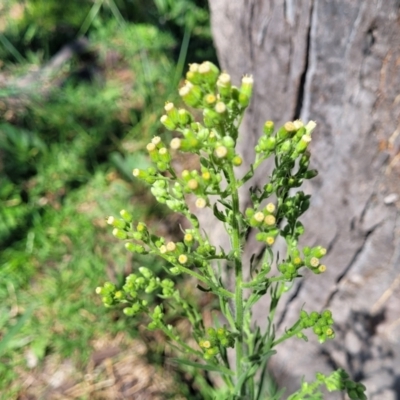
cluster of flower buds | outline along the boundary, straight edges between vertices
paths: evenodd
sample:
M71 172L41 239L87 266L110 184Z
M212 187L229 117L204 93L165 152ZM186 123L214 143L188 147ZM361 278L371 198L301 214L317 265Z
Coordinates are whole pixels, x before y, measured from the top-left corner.
M276 206L272 203L268 203L264 208L258 211L252 208L247 208L245 212L245 221L248 226L259 229L259 231L256 235L256 240L265 243L270 246L274 244L275 240L279 233L279 230L277 226L276 215Z
M332 327L334 323L332 316L331 310L326 310L321 313L315 312L311 312L309 315L306 311L302 310L300 314L300 327L304 329L313 328L313 332L317 335L320 343L324 343L328 339L332 339L336 336ZM302 337L303 334L300 332L298 336Z
M118 290L115 285L107 281L103 286L96 289L96 293L102 296L103 304L108 307L115 305L119 303L131 304L123 309L124 314L128 316L134 316L143 311L148 311L148 301L145 299L141 299L142 295L150 294L155 291L159 291L161 296L165 298L171 297L176 293L174 282L169 279L164 279L162 280L154 275L152 271L145 267L139 267L139 274L131 274L127 277L122 289Z
M293 160L297 159L302 154L306 151L308 146L311 141L311 132L315 129L316 125L314 121L310 121L305 126L301 120L287 122L275 132L273 121L266 121L263 130L263 135L261 136L255 149L256 153L260 154L265 158L273 153L287 155Z
M232 333L228 331L225 327L222 327L217 329L211 328L207 328L207 336L199 341L199 345L204 353L204 358L207 360L212 358L219 354L222 348L228 348L234 346L234 337Z
M291 281L295 278L299 276L299 269L303 267L310 269L313 273L318 274L325 272L327 268L324 264L321 264L320 260L326 253L326 249L320 246L312 248L306 247L303 250L304 257L302 258L299 251L297 247L293 246L288 250L289 256L288 260L283 262L278 265L278 269L282 274L287 281Z
M349 376L344 370L340 369L335 371L328 377L321 373L317 373L316 377L318 381L326 385L328 391L332 391L337 390L346 391L348 396L352 400L367 400L367 396L365 395L366 387L361 383L357 383L351 380Z
M177 109L173 103L167 102L164 108L166 113L159 120L168 130L181 132L183 138L173 138L170 144L171 149L200 154L200 151L206 151L211 154L215 163L231 162L236 166L242 165L242 158L234 152L238 132L235 123L241 116L249 103L253 86L253 78L248 76L243 77L240 88L232 86L230 76L226 73L220 73L219 68L212 63L208 61L201 64L191 64L186 76L186 81L179 91L180 96L188 106L203 109L203 123L195 122L192 114L184 109Z
M321 264L320 259L326 255L326 249L320 246L317 246L313 248L305 247L303 249L304 259L303 261L305 266L311 270L314 274L320 274L326 271L327 267L323 264Z

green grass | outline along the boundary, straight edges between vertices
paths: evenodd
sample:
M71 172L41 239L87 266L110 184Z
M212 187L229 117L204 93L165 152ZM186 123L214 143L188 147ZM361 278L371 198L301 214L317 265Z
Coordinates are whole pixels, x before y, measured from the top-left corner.
M0 118L0 273L0 399L16 399L27 375L39 374L48 359L54 356L60 361L70 359L78 370L84 371L93 350L93 341L125 332L133 337L137 335L138 321L122 317L121 311L105 309L94 290L107 279L122 284L125 275L142 264L157 270L163 266L156 260L128 255L120 241L114 239L106 222L106 216L115 215L123 208L129 210L137 220L150 219L154 228L165 217L165 211L153 203L146 190L133 181L131 173L133 167L145 168L149 162L144 150L150 138L161 132L159 118L166 98L174 99L186 52L196 54L196 49L190 49L190 39L210 40L206 25L206 14L199 9L192 12L201 16L201 25L188 29L189 12L180 10L173 2L166 2L166 25L160 30L157 10L163 2L157 2L150 17L144 11L136 15L147 15L143 22L130 23L133 14L124 20L103 9L90 23L88 33L91 44L98 55L101 70L93 83L84 84L68 78L79 66L79 62L73 58L54 79L66 80L62 88L53 90L48 98L39 96L36 89L29 93L30 101L21 111L13 112L12 118ZM34 12L29 18L10 22L9 29L0 33L8 42L0 52L11 60L3 68L8 74L29 70L30 66L25 60L33 60L37 64L45 62L58 39L46 31L41 35L33 19ZM16 94L13 88L1 89L0 102ZM33 354L38 365L31 371L27 365L27 354ZM118 55L117 60L111 67L106 64L110 50ZM176 38L180 31L186 33L183 48ZM37 12L44 2L31 2ZM44 48L34 52L28 49L40 45ZM180 52L179 65L175 67L174 60ZM14 65L16 53L19 63Z

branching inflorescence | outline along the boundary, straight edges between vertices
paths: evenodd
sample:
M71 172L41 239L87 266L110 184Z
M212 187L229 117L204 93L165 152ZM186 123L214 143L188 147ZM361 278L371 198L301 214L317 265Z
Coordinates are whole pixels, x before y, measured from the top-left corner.
M188 107L202 110L202 122L196 122L191 112L167 101L161 122L168 130L181 133L167 144L157 135L146 147L154 166L145 170L133 169L133 175L151 186L151 191L158 202L185 216L191 227L183 231L183 241L170 242L152 233L144 222L134 222L129 212L122 209L120 218L108 217L108 223L114 227L112 235L124 241L126 249L134 253L157 255L165 260L169 277L161 279L150 268L142 267L135 273L128 276L124 285L120 288L109 282L97 289L107 307L124 304L123 312L130 317L144 312L150 318L148 329L160 329L182 355L181 364L221 374L225 386L220 388L203 387L205 398L254 400L264 398L263 384L269 361L277 345L292 337L308 341L305 331L311 329L321 343L334 338L333 319L330 310L307 312L301 309L298 320L278 336L275 330L274 319L279 301L306 268L316 274L322 274L327 268L321 261L327 251L321 246L299 248L298 241L305 229L298 218L309 208L310 196L297 189L305 179L311 179L317 175L317 171L310 169L310 154L307 149L316 125L312 120L305 124L299 120L288 122L276 130L273 121L267 121L255 149L255 159L248 172L241 177L236 177L235 168L242 164L242 158L236 151L240 123L252 95L253 79L249 76L243 77L240 88L233 86L229 75L209 62L190 65L185 84L178 92ZM288 399L322 398L320 388L324 385L329 391L338 390L346 391L351 399L366 399L364 386L351 381L342 369L328 376L318 374L315 383L303 383L298 392L290 395ZM200 309L185 299L176 282L176 276L186 274L197 280L199 289L212 293L219 301L220 317L214 320L215 326L205 326ZM223 223L230 239L230 249L216 249L200 227L199 221L188 202L199 209L210 207L217 219ZM256 169L269 157L274 157L275 165L269 178L262 189L250 189L251 207L243 211L239 207L239 189L252 178ZM257 231L256 240L262 243L265 249L262 259L252 257L250 265L243 265L243 250L249 228ZM172 309L190 322L192 335L198 344L197 348L188 345L177 329L165 320ZM267 294L270 304L266 331L262 332L251 317L252 307ZM177 173L171 162L176 151L198 155L199 163L198 168ZM280 261L274 254L273 245L279 235L286 242L286 257ZM224 280L228 273L234 274L234 288L229 287ZM156 293L162 304L155 305L150 302L149 293ZM228 347L234 350L234 362L228 356ZM222 273L223 265L234 266L228 272ZM278 399L282 393L268 396Z

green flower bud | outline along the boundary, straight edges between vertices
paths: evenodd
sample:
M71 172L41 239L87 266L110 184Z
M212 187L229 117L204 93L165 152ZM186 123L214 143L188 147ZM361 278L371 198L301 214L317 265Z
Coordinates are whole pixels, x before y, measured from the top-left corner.
M216 338L217 334L215 329L211 327L207 329L207 335L211 338Z
M196 108L200 106L202 102L202 92L200 87L194 85L189 82L186 82L185 86L184 86L179 90L179 94L187 105L191 106Z
M230 102L231 106L231 107L235 104L233 103L235 102L233 101L239 101L239 97L240 93L239 89L235 86L231 86L231 94L230 96L233 100L235 100Z
M285 141L281 144L280 149L282 152L286 153L290 152L292 145L292 144L291 140L287 140Z
M214 109L216 112L218 114L223 117L225 117L227 113L227 108L226 104L220 101L218 102L217 102Z
M128 212L124 209L120 211L120 214L123 219L128 223L131 223L133 219L133 216Z
M231 79L229 74L225 73L221 73L217 81L217 89L222 98L229 98L231 93Z
M143 246L135 244L131 242L127 242L126 244L125 242L125 248L129 251L133 253L137 253L141 254L145 252L145 250Z
M317 124L316 125L315 121L309 121L305 127L306 131L306 132L309 136L315 128Z
M263 131L265 135L269 137L270 136L273 134L274 130L274 125L273 121L266 121L263 127Z
M305 320L303 319L308 319L309 317L307 312L303 310L301 310L300 315L300 319Z
M304 179L311 179L317 176L318 175L318 171L316 170L310 170L308 171L303 175Z
M320 314L318 312L314 311L310 313L310 319L315 322L320 318Z
M178 110L177 110L172 102L166 102L164 108L168 116L172 122L176 125L180 122L179 121Z
M207 205L207 200L201 197L197 198L195 202L195 206L200 209L202 209L206 207Z
M171 131L175 130L177 127L173 120L167 115L163 115L160 119L160 121L165 127L167 129Z
M290 121L284 124L284 128L289 134L289 136L293 136L293 134L297 131L296 124Z
M213 85L217 82L218 78L220 72L217 66L212 63L208 61L204 61L199 67L198 70L202 77L204 82L209 83L207 84Z
M239 104L243 107L247 107L249 103L251 98L254 81L252 77L247 75L242 78L242 83L240 89L239 100Z
M263 145L263 150L269 150L271 151L275 149L276 145L276 138L274 137L268 137L265 141Z
M160 148L158 152L159 152L159 157L160 161L167 164L170 163L171 159L171 156L168 151L167 148L163 147L161 148Z
M177 138L175 138L171 140L170 146L172 150L178 150L181 146L181 139Z
M271 226L275 225L276 221L276 218L272 215L267 215L266 217L265 215L264 222L267 226Z
M212 93L208 93L204 98L204 102L206 107L210 108L214 106L216 104L217 100L216 96Z
M295 152L301 154L299 153L303 153L306 150L308 146L311 141L311 136L308 134L304 135L303 135L301 139L297 144L295 148Z
M234 148L236 143L235 144L235 140L232 137L228 136L224 136L222 139L222 144L228 148Z
M121 229L115 228L112 232L113 236L114 236L119 239L123 240L127 238L127 233Z
M307 169L310 163L310 153L308 152L304 152L300 159L299 164L301 168Z
M194 240L194 238L192 234L190 233L186 233L184 236L184 242L187 246L191 246L193 244Z
M189 70L186 75L186 79L193 84L197 85L201 83L202 81L202 77L199 72L199 64L195 63L189 65Z
M139 270L139 271L146 279L150 279L151 278L154 276L153 274L148 268L144 267L140 267Z
M212 109L207 108L203 110L203 117L204 125L209 128L211 128L218 124L222 121L222 116L214 110Z
M232 164L237 167L241 165L242 165L243 160L242 159L239 155L235 155L232 160Z
M185 109L179 109L178 112L178 122L181 126L185 126L189 124L193 121L193 116Z
M179 263L182 264L186 264L188 262L188 258L185 254L181 254L178 258Z
M109 216L107 220L107 224L114 226L116 228L121 229L125 229L127 225L125 221L119 219L115 219L113 216Z
M146 147L146 148L149 153L151 160L156 163L159 161L157 148L155 144L153 143L149 143Z
M221 159L225 158L228 154L228 151L227 147L220 145L221 146L217 146L214 151L214 155L218 158Z

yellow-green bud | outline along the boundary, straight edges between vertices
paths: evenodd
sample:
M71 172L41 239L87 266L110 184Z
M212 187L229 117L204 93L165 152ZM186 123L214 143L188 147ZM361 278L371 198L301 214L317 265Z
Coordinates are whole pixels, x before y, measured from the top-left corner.
M199 198L201 197L197 198L195 203L196 207L201 209L206 207L207 203L207 201L203 198Z
M263 127L263 131L265 135L270 136L274 131L274 122L272 121L266 121Z
M319 266L320 263L318 258L316 257L312 257L309 262L311 267L315 267L314 268Z
M267 212L272 213L274 212L276 208L274 204L272 203L268 203L265 208Z
M167 102L164 107L165 110L168 116L172 121L174 124L178 124L179 122L178 112L173 103L171 102Z
M297 130L296 127L296 126L293 122L289 121L284 124L284 127L287 132L292 134L293 133Z
M216 103L215 108L214 108L217 113L223 115L221 114L225 114L227 110L227 108L226 104L220 101Z
M116 228L112 231L113 236L114 236L119 239L123 240L127 238L127 236L126 232L120 229Z
M159 157L161 162L165 163L169 163L171 161L171 157L167 149L168 148L163 147L159 149Z
M160 119L160 121L168 130L172 130L171 131L176 129L176 125L171 118L170 119L167 115L163 115Z
M267 245L272 246L274 244L275 240L275 238L271 236L267 236L265 240L266 244L269 244Z
M316 123L315 121L309 121L306 125L305 127L306 131L306 132L309 136L315 128L317 124Z
M215 148L214 153L216 157L221 159L226 157L228 153L228 149L224 146L223 147L222 145Z
M186 233L184 236L184 242L187 244L191 244L193 241L193 235L190 233Z
M194 84L198 84L201 83L202 79L202 78L198 71L199 71L199 64L195 63L189 65L189 69L186 75L186 79L190 82Z
M255 213L253 218L258 222L262 222L263 221L265 216L264 215L260 210L259 212Z
M237 155L232 159L232 164L235 166L239 166L241 165L243 161L241 157Z
M302 121L298 119L298 120L293 121L293 123L295 127L296 130L298 130L304 126L303 122Z
M187 184L188 188L191 190L196 190L199 186L198 181L195 179L190 179Z
M185 264L186 262L187 264L188 258L185 254L181 254L178 258L178 260L180 264Z
M301 139L297 144L295 150L297 153L301 153L305 151L311 141L311 136L308 134L304 135L303 135Z
M181 139L177 138L175 138L171 140L170 145L171 149L176 150L180 148L181 146Z
M151 142L152 143L148 143L146 147L147 151L150 152L154 152L156 150L156 146L155 144Z
M207 60L200 65L198 70L201 75L202 76L204 81L212 85L214 85L218 79L219 73L220 72L217 66Z
M107 224L114 226L115 228L124 229L126 226L126 222L119 219L115 219L113 216L109 216L107 220Z
M216 102L217 100L215 95L211 93L209 93L204 97L204 101L207 106L213 106Z
M223 98L229 98L231 93L231 79L229 74L225 73L221 73L217 81L217 85L218 91Z
M251 98L254 81L252 77L253 76L247 76L247 75L242 78L242 83L240 88L239 99L239 104L243 107L247 107L249 103Z
M321 273L325 272L327 269L326 265L321 264L321 265L318 266L318 271Z
M188 106L197 107L201 105L202 95L201 89L199 86L195 86L189 82L186 82L185 86L184 86L179 90L179 94Z
M176 250L176 245L175 243L171 241L172 242L168 242L166 246L166 250L169 252L172 252Z
M276 220L276 218L272 215L267 215L264 219L264 223L269 226L271 226L275 224Z
M192 116L187 110L183 109L179 109L178 112L178 116L179 124L184 126L189 124L192 122L193 118Z

